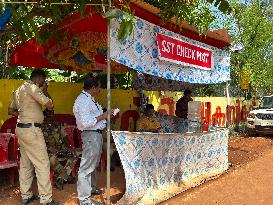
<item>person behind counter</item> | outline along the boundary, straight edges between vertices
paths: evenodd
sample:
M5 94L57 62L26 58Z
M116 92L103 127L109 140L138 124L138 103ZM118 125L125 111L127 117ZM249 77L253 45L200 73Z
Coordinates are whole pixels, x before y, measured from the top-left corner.
M136 130L139 132L154 132L158 133L159 132L163 132L163 130L161 127L160 123L156 117L154 115L154 106L151 104L147 104L144 111L144 115L139 118L136 123Z
M179 99L176 104L176 110L175 112L176 116L181 117L179 118L187 119L188 109L188 103L189 101L193 101L192 97L193 95L191 90L186 89L184 92L184 96Z

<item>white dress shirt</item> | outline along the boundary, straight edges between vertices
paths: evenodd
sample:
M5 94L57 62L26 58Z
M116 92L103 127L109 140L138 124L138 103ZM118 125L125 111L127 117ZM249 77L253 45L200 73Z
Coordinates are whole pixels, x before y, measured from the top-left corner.
M84 91L82 91L80 95L77 98L74 104L73 108L73 112L75 116L78 129L82 131L87 130L101 130L105 128L106 126L106 120L103 120L98 122L96 118L97 117L103 114L102 106L95 102L94 98L88 93Z

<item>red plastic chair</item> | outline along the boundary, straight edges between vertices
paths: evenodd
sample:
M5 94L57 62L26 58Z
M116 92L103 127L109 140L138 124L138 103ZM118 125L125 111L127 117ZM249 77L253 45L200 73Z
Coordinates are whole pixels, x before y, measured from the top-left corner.
M17 121L17 117L13 117L8 119L3 123L2 127L1 125L0 133L13 133L14 135Z
M75 149L82 149L82 145L81 132L75 127L77 126L72 125L68 125L64 127L64 130L69 139L70 147L70 148Z
M54 184L54 170L50 168L50 180L53 187Z
M75 128L73 132L73 136L74 144L75 148L78 149L76 148L82 149L82 144L81 131L77 128Z
M202 125L202 132L207 131L208 131L209 125L209 123L205 120L203 124Z
M80 161L79 159L73 168L72 173L71 172L72 177L76 177L80 166Z
M68 126L64 126L64 131L67 136L69 139L69 144L70 148L75 149L74 136L74 131L76 128L76 126L72 125L66 125Z
M4 170L7 171L8 178L9 182L9 184L13 185L15 180L15 176L18 172L19 163L18 158L19 160L18 153L18 143L17 139L15 135L11 133L0 133L0 170Z
M81 134L80 130L76 128L77 127L72 125L68 125L64 127L64 130L67 135L69 139L70 145L71 148L77 150L82 150L82 143ZM100 171L106 170L106 166L107 156L105 151L103 149L101 156L99 168ZM79 163L77 163L73 169L72 174L72 176L76 176L79 168Z
M54 116L54 120L56 120L56 121L61 123L63 125L76 125L76 120L74 116L75 115L67 114L55 114Z
M107 158L107 152L104 150L102 150L102 152L99 166L99 170L101 171L105 171L106 170Z
M54 116L54 120L59 122L63 125L76 125L76 120L74 116L75 115L67 114L55 114Z

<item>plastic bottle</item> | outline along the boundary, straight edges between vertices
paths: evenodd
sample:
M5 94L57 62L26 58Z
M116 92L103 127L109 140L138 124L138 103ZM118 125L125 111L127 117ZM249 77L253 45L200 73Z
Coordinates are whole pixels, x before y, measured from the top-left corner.
M202 125L202 132L204 132L208 131L209 127L209 123L205 120Z
M196 133L200 132L200 123L195 119L194 119L190 121L188 130L189 132Z

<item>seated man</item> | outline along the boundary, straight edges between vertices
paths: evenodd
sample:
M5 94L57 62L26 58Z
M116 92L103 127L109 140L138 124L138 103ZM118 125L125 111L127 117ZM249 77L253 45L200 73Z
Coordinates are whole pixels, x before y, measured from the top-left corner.
M158 133L159 132L163 132L163 130L161 127L160 123L154 115L154 106L151 104L147 104L145 109L144 111L144 115L143 115L137 120L136 125L136 131L141 132L154 132Z
M58 189L63 189L63 183L72 183L75 181L71 174L72 170L76 163L78 159L77 154L69 149L69 140L67 136L63 132L60 124L54 120L53 115L54 117L54 112L46 109L44 113L45 118L41 128L43 132L48 151L50 163L51 168L54 170L54 183Z

